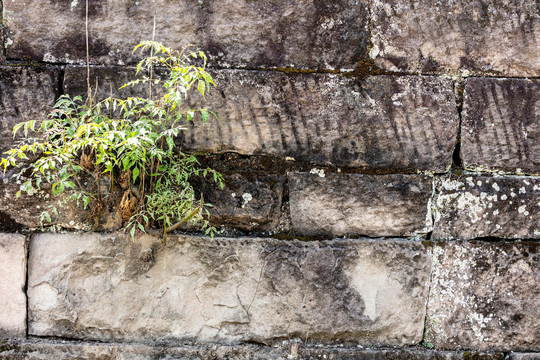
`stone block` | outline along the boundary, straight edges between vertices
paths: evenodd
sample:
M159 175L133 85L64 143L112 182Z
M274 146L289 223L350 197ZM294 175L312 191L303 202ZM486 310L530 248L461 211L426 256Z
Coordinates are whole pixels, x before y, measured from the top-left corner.
M159 341L197 340L227 343L248 342L275 344L286 338L299 338L327 342L349 341L359 344L403 346L419 343L422 337L431 261L430 250L418 241L392 240L344 240L303 242L248 238L237 239L182 237L168 237L166 243L147 235L132 241L121 234L41 234L32 238L29 263L29 334L39 336L56 336L92 340Z
M505 79L471 78L466 81L463 110L463 120L461 134L462 143L461 152L465 168L477 171L494 171L512 173L540 174L540 82L523 79Z
M289 173L290 210L293 228L298 234L313 235L364 235L373 237L382 236L412 236L429 232L432 228L430 205L433 190L432 177L421 175L372 175L333 173L329 174L319 171L312 171L312 173Z
M451 81L442 78L378 76L360 80L325 74L288 75L280 72L229 70L216 70L211 73L217 85L206 97L206 105L216 112L221 121L210 121L205 127L195 122L191 123L183 143L185 149L213 153L234 152L247 155L270 155L288 157L317 164L328 164L386 171L425 171L444 172L449 168L456 141L459 120ZM101 84L98 97L107 97L111 92L125 96L147 93L144 88L120 92L114 92L134 74L133 70L113 68L92 68L92 82ZM67 67L64 84L65 92L74 95L84 94L86 90L84 83L87 69L80 67ZM190 99L192 103L199 105L198 99Z
M59 70L54 68L25 67L21 66L0 66L0 154L11 148L14 144L12 129L18 123L24 121L45 119L53 107L56 97L59 92Z
M0 278L0 337L24 337L26 334L26 295L24 290L26 281L26 250L25 237L21 235L4 233L0 235L0 273L2 274Z
M537 43L540 36L540 14L538 10L538 3L533 0L514 0L502 2L487 2L480 0L434 1L405 2L397 0L373 0L371 7L372 41L374 46L370 51L370 55L378 66L391 71L438 74L445 73L467 75L487 74L500 76L527 77L540 76L540 56Z
M464 240L477 238L492 237L511 239L519 239L540 238L540 178L530 177L507 176L499 177L468 175L456 176L452 175L439 178L436 183L437 193L434 204L435 222L433 234L433 239L460 239Z
M180 49L189 44L194 44L210 54L212 64L221 67L257 67L346 68L352 69L356 63L366 52L368 37L368 1L337 0L330 2L307 0L286 2L275 0L263 2L240 0L194 2L186 0L178 1L157 0L152 2L120 0L116 1L92 1L89 7L89 38L91 63L120 64L133 62L132 50L140 41L152 39L154 32L156 41L160 41L173 48ZM84 1L68 2L30 0L23 2L5 2L6 23L8 40L7 57L15 59L29 58L40 61L64 63L86 63L85 38L85 5Z
M536 242L450 242L435 246L433 253L434 260L428 307L426 336L425 341L431 343L440 349L470 349L510 351L540 351L540 326L538 319L540 312L540 305L537 300L540 295L540 244Z
M224 186L223 190L217 184L199 179L195 180L193 184L195 188L203 194L205 201L213 205L209 208L211 224L215 226L224 226L249 231L269 231L275 229L280 220L284 177L282 176L247 174L232 173L224 175Z

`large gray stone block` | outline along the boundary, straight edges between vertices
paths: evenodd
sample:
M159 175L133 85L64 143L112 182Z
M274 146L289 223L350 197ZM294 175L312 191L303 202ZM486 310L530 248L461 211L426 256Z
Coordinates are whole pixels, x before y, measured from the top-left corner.
M223 70L211 72L218 87L207 96L206 104L217 113L221 121L211 121L204 127L194 122L186 133L183 145L185 149L208 152L235 152L248 155L261 154L288 157L317 164L327 164L388 171L429 171L444 172L449 168L457 137L459 119L456 108L452 84L449 80L431 77L407 77L379 76L358 80L334 75L318 74L289 75L279 72ZM107 96L127 80L133 72L114 68L94 68L91 82L96 78L101 86L99 97ZM66 93L85 94L84 80L86 69L79 67L67 67L64 85ZM130 95L146 91L137 89L123 94Z
M463 110L463 121L461 135L462 142L461 147L463 160L465 168L473 170L499 171L513 173L540 174L540 83L534 81L522 79L503 79L471 78L466 81Z
M193 339L204 341L277 343L280 339L295 337L328 342L353 341L357 344L370 344L400 346L418 343L422 337L431 261L429 248L416 241L390 240L342 240L304 243L249 238L237 239L180 237L169 237L166 242L147 236L132 240L116 234L42 234L34 237L31 241L29 283L29 334L40 336L58 336L99 340L156 341Z
M0 272L2 275L0 277L0 337L24 337L26 334L26 295L24 290L26 281L26 253L25 236L14 234L0 234Z
M540 244L536 242L497 242L493 243L481 242L452 242L436 245L433 251L433 267L427 318L426 341L441 349L484 349L506 351L538 351L540 347L540 326L538 319L540 312L540 305L537 300L540 295Z
M13 126L22 121L45 119L52 109L56 97L60 90L59 87L60 74L58 69L50 68L46 68L14 66L0 66L0 154L12 147L14 143L12 130Z
M373 48L369 51L376 64L387 70L428 73L483 74L523 77L540 76L540 53L538 49L538 40L540 36L540 14L538 10L538 3L533 0L518 0L491 2L476 0L403 2L398 0L374 0L371 5L372 13L372 36Z
M431 176L417 175L370 175L334 173L328 174L315 171L311 173L289 173L290 210L293 228L297 233L311 235L325 235L330 234L338 236L346 235L389 236L412 236L429 232L432 228L430 204L433 191L433 180Z
M368 37L368 0L356 0L316 1L312 0L292 1L273 0L264 2L243 0L213 1L142 1L119 0L115 1L91 1L89 9L89 35L91 63L121 64L133 61L132 49L139 41L152 39L154 32L156 41L160 41L173 48L180 49L189 44L194 44L211 55L212 63L220 67L286 67L291 66L309 68L353 68L355 64L366 52ZM29 57L34 60L65 63L82 63L86 62L85 37L85 1L48 1L30 0L25 2L15 1L5 1L7 36L7 57L21 59Z
M478 176L477 175L447 176L438 179L436 186L437 192L434 203L435 224L433 234L434 239L472 239L480 237L492 237L514 239L540 238L540 178L530 177L505 176L501 177Z

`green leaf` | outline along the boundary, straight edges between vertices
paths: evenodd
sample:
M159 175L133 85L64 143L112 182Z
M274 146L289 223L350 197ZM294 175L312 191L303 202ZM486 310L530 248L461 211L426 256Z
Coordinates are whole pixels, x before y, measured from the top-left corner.
M203 80L199 80L198 83L198 90L200 94L204 97L206 88L206 85L204 81Z
M200 110L201 116L202 116L203 124L206 124L207 120L208 120L209 114L208 110L205 108L204 108Z
M133 170L133 182L134 184L138 176L140 171L138 167L135 167Z

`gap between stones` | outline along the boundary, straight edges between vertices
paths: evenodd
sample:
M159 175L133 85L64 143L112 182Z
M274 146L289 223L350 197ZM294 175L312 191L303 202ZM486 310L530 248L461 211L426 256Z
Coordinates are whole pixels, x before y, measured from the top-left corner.
M29 301L28 294L29 274L29 270L30 248L30 243L32 240L33 234L28 234L25 238L25 254L26 258L25 269L25 277L24 292L26 299L26 312L25 316L26 320L26 325L25 334L28 339L29 336L29 327L30 323L29 316Z
M367 76L379 76L384 75L400 77L412 76L425 77L450 77L464 81L469 78L517 79L540 80L540 77L514 76L505 76L486 74L478 74L466 76L454 76L442 73L438 74L416 72L395 72L382 69L376 66L373 59L365 58L358 61L355 69L351 70L317 68L319 69L287 67L224 67L216 66L208 67L209 70L219 70L266 72L280 72L288 75L309 74L329 74L340 75L346 77L353 77L361 79ZM2 51L6 57L6 62L0 63L0 65L28 67L47 67L86 66L82 63L50 62L42 60L33 60L27 61L19 59L8 58L5 46ZM90 64L90 67L105 68L135 68L135 64L122 66L118 65Z

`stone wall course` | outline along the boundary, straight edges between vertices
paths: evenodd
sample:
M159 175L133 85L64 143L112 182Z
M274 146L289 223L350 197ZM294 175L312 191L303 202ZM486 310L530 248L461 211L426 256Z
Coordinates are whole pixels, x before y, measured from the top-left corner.
M464 102L462 115L463 119L461 134L461 152L465 169L475 171L492 171L517 174L540 174L540 82L523 79L506 79L468 78L465 84Z
M170 47L180 49L189 44L193 44L208 52L214 65L221 67L255 67L342 68L352 69L358 60L366 53L368 38L368 0L315 1L311 0L285 1L274 0L262 2L244 1L210 1L198 2L186 0L172 2L165 0L135 2L126 0L92 2L89 7L89 38L91 62L97 64L124 64L133 62L132 50L140 41L154 38ZM7 36L10 44L7 48L7 57L14 59L28 59L58 63L85 63L85 2L31 1L22 2L5 2Z
M433 178L425 175L372 175L333 173L326 174L321 170L314 169L311 173L288 173L290 200L290 208L293 230L300 234L309 235L328 235L341 236L345 235L384 236L413 236L430 232L432 228L432 222L430 206L433 189Z
M214 119L204 126L192 122L183 142L184 149L215 153L234 152L246 155L274 155L319 164L354 167L369 171L413 172L418 171L445 172L450 167L457 136L459 120L451 80L431 77L416 77L374 76L359 80L336 75L320 74L299 74L289 75L279 72L228 70L212 71L217 87L206 96L206 103L220 118L219 122ZM99 97L107 96L129 79L134 71L108 68L93 68L92 83L100 83ZM85 94L84 80L86 69L81 67L67 67L64 83L65 92L74 95ZM131 89L122 94L129 96L146 89ZM200 105L195 98L191 102Z
M403 2L398 0L373 0L371 6L371 25L373 46L370 51L370 56L375 59L375 64L386 70L393 71L430 74L479 75L484 74L498 76L525 77L536 77L540 75L540 53L538 49L538 40L540 36L540 15L537 2L530 0L513 0L502 3L477 0Z
M540 293L540 246L539 242L453 242L438 244L433 251L433 267L427 316L425 341L431 343L438 349L471 349L509 351L538 351L540 347L540 326L538 320L540 309L537 299Z
M0 337L24 337L26 334L26 297L24 289L26 282L26 239L24 235L0 233L0 271L1 275L0 280Z
M345 360L353 359L372 360L460 360L467 359L500 360L505 359L505 354L496 352L444 351L429 350L420 348L404 349L366 349L355 347L322 346L321 344L312 344L306 345L298 341L287 341L276 347L267 347L253 344L233 345L205 344L190 345L170 344L161 345L106 343L97 343L70 341L38 340L28 340L24 341L8 341L0 347L0 358L7 360L47 360L52 358L60 360L78 358L108 360L145 360L150 358L155 359L212 360L224 360L228 359L245 360L303 359L307 360L320 359ZM528 360L533 358L523 357Z
M530 239L540 238L540 178L520 176L483 176L472 174L450 175L440 177L436 182L436 193L433 204L434 215L435 219L433 235L433 239L444 240L458 239L463 240L469 240L477 238Z
M146 236L133 241L118 234L44 234L33 237L30 247L28 296L29 302L29 334L36 336L56 336L82 339L136 341L198 340L228 343L253 342L272 344L291 337L308 338L314 341L401 346L416 344L421 341L431 262L429 249L418 241L390 240L342 240L315 242L281 242L276 240L245 238L235 239L215 238L169 237L164 244L158 239Z

